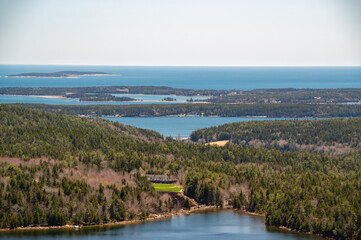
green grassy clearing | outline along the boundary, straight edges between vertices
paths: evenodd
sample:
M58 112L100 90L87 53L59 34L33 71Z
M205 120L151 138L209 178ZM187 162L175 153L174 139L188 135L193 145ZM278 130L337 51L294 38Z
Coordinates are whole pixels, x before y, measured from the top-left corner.
M180 187L175 186L177 185L171 184L159 184L153 183L153 187L154 187L156 191L166 191L175 192L179 192L183 189Z

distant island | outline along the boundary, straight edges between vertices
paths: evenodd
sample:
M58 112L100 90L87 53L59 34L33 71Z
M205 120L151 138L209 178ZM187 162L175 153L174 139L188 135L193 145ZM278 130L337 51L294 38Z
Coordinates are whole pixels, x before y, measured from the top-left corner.
M292 104L300 103L315 104L359 104L361 101L361 88L347 88L325 89L297 89L293 88L281 89L265 89L243 90L238 90L234 89L230 90L199 89L197 90L193 89L175 88L164 86L98 86L96 87L70 87L54 88L50 87L40 88L14 87L4 88L0 88L0 94L7 95L40 95L65 96L69 93L94 94L133 94L156 95L164 95L185 96L189 97L189 102L203 102L229 104L277 104L281 103ZM208 99L193 99L190 97L203 97ZM99 74L101 73L85 72L88 74ZM172 99L165 99L166 102Z
M114 75L114 74L102 72L93 72L85 71L87 72L79 71L57 71L59 72L49 73L24 73L11 75L7 75L4 77L34 77L53 78L77 78L83 76L110 76Z

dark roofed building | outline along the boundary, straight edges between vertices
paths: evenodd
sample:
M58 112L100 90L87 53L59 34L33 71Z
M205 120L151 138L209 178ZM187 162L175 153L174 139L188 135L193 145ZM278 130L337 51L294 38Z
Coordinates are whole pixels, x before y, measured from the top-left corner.
M145 176L149 179L148 180L154 183L176 183L176 180L172 179L171 179L166 175L152 175L149 174Z

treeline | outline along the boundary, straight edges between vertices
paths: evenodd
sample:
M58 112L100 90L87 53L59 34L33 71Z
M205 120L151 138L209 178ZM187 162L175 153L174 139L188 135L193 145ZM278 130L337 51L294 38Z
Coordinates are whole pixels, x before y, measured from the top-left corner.
M112 101L120 101L118 102L127 101L136 101L136 99L128 97L119 97L111 95L112 94L100 93L91 94L85 93L72 93L65 96L68 98L79 98L79 101L103 101L107 102Z
M325 236L343 239L359 239L361 235L361 154L358 150L351 154L336 156L302 152L283 151L237 145L218 147L176 141L171 139L163 140L160 135L150 131L140 130L99 119L87 119L50 113L7 105L0 105L0 156L12 158L0 164L0 191L1 195L0 219L2 227L8 227L46 225L62 225L66 223L83 224L138 218L145 218L148 214L170 211L173 207L169 200L158 196L147 180L140 173L155 172L169 175L177 179L184 187L185 194L203 204L220 206L230 203L237 208L265 214L267 224L287 227L321 234ZM90 181L89 176L94 171L105 176L114 170L121 178L115 187L110 184L101 184L101 178ZM46 158L52 159L41 162L35 159ZM34 209L41 209L38 217Z
M72 169L69 174L67 163L60 163L54 164L44 161L37 165L31 166L18 166L11 164L0 164L0 175L2 180L0 184L0 226L3 228L11 228L34 226L61 226L67 224L96 224L135 219L143 219L153 212L167 212L171 210L172 206L171 202L162 202L159 195L155 191L147 179L147 178L135 173L129 181L124 180L120 182L120 187L113 184L104 186L100 183L97 187L93 187L83 179L76 179L70 174L77 169Z
M15 104L24 107L71 115L104 116L112 116L135 117L143 116L150 117L177 115L217 116L224 117L239 117L254 116L277 117L287 117L291 118L314 117L320 118L335 117L361 117L361 105L337 105L315 104L202 104L154 104L120 105L83 105L79 106L69 105L55 105L33 104Z
M359 102L361 101L361 89L355 88L321 89L296 89L292 88L276 89L258 89L245 91L239 90L211 90L213 89L200 90L177 88L162 86L101 86L97 87L82 87L60 88L24 88L20 87L0 88L0 94L17 95L54 95L67 96L67 93L100 94L115 94L119 93L140 94L165 95L197 96L199 95L212 97L208 99L198 101L205 101L215 103L336 103Z
M204 101L216 103L336 103L359 102L361 101L361 89L355 88L324 89L300 89L287 88L283 89L258 89L247 91L237 91L231 92L225 95L215 96Z
M231 92L227 90L197 90L191 89L175 88L163 86L101 86L97 87L80 87L58 88L32 88L18 87L0 88L0 94L15 95L57 95L66 96L67 93L98 93L117 94L121 93L136 94L165 95L171 95L194 96L200 95L207 96L217 96L227 94Z
M338 119L316 120L278 120L241 122L225 124L224 125L196 130L191 135L191 140L203 143L224 140L230 140L230 144L241 144L247 146L261 146L270 149L290 150L294 151L301 150L306 150L321 153L344 154L361 148L361 118L353 118L351 119Z

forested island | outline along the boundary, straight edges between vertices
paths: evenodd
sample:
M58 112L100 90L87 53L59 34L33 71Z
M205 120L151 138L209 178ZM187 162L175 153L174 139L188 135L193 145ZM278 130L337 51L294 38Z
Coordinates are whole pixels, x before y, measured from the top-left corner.
M100 116L139 117L179 116L198 116L241 117L253 116L266 117L274 117L301 118L305 117L318 118L341 117L361 117L361 105L318 104L224 104L188 103L182 103L178 104L144 104L122 105L83 105L79 106L69 105L56 105L34 104L16 104L27 108L31 108L58 113L73 115L92 116Z
M86 101L93 102L126 102L137 101L137 99L128 97L120 97L114 96L110 94L102 93L90 93L92 94L84 93L68 93L70 94L66 94L66 98L78 98L80 102L88 102Z
M357 103L361 102L361 89L355 88L323 89L295 89L291 88L277 89L258 89L245 91L243 90L200 90L176 88L161 86L101 86L99 87L83 87L61 88L22 88L18 87L8 88L0 88L0 94L13 95L46 95L67 96L67 93L88 94L92 93L103 94L143 94L158 95L195 96L207 96L210 98L203 100L198 100L203 102L218 103L232 103L230 104L241 103L253 104L260 103L311 103L326 104Z
M361 171L361 153L359 148L349 153L337 155L283 150L237 144L231 144L221 147L165 139L158 133L100 119L76 117L9 105L0 105L0 197L0 223L2 228L8 228L44 226L61 226L67 224L100 224L123 221L131 219L145 219L153 214L164 214L193 206L188 199L193 200L195 204L212 205L220 207L229 206L251 212L263 214L267 225L282 226L295 230L320 234L327 237L343 239L359 239L361 235ZM350 122L349 130L344 132L341 139L337 138L346 121L317 120L317 125L323 130L329 127L329 136L325 133L319 136L327 140L352 146L357 141L358 123ZM174 199L170 194L157 192L145 175L145 174L167 174L183 186L184 195L181 202ZM309 126L301 121L291 121L283 123L305 130ZM273 132L284 131L271 124L267 127ZM310 139L307 137L296 140L305 143ZM250 123L243 129L252 129L254 123ZM255 138L263 135L256 132Z
M25 77L44 78L69 78L85 76L111 76L114 74L102 72L82 71L57 71L59 72L47 73L25 73L8 75L4 76L6 77Z

